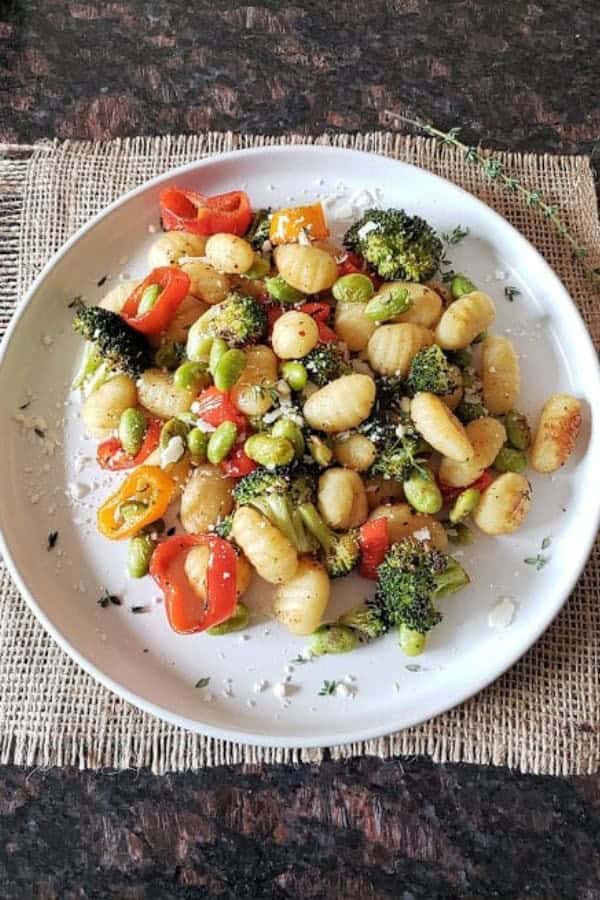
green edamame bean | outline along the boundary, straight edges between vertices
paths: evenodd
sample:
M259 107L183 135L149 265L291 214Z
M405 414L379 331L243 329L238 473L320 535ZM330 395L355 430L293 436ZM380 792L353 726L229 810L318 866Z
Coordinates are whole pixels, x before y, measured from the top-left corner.
M522 473L527 467L527 456L525 452L504 446L497 455L492 465L494 471L504 473L508 472L517 473Z
M440 490L433 477L426 477L419 472L415 471L403 482L403 487L406 499L417 512L427 514L435 514L442 508L443 500Z
M233 447L237 438L238 430L236 425L230 421L226 421L220 424L215 431L210 436L207 447L207 460L215 466L225 459Z
M293 445L296 457L300 458L304 455L305 449L305 441L301 430L298 425L289 419L285 418L280 418L273 427L271 433L274 438L285 438Z
M147 424L146 419L141 410L134 408L128 408L121 414L119 422L118 431L119 439L125 452L131 456L135 456L141 448L147 429Z
M313 654L317 656L328 654L336 654L349 652L356 648L359 639L357 632L344 625L322 625L310 636L309 647Z
M247 279L260 279L267 275L270 270L270 263L263 257L259 254L256 254L252 266L241 276Z
M135 578L141 578L148 574L151 558L155 548L155 543L149 535L140 535L130 539L128 547L127 567L130 577Z
M197 362L208 361L213 341L212 337L206 333L206 323L202 321L204 317L202 316L192 325L188 333L186 345L186 355L189 360Z
M374 288L371 279L366 275L359 273L351 273L343 276L337 279L332 288L333 297L338 301L347 302L367 302L374 296Z
M237 349L231 349L222 354L219 359L217 364L213 370L214 385L221 391L228 391L235 385L244 369L246 364L246 356L243 350Z
M217 338L213 340L210 350L208 367L210 372L213 376L217 366L221 358L229 349L226 341L221 338Z
M401 650L408 656L415 656L419 655L424 651L426 642L426 635L408 627L402 623L398 630L399 642Z
M268 468L273 468L291 463L295 455L295 449L291 442L285 438L278 438L268 434L261 433L253 435L246 440L244 447L246 454L254 461Z
M205 461L207 457L207 451L209 440L209 435L198 428L192 428L187 435L187 446L194 463L199 464Z
M476 419L484 417L487 415L487 411L481 402L461 401L455 412L456 415L463 424L468 424Z
M516 410L510 410L506 415L505 420L505 424L508 440L512 447L521 451L527 450L531 442L531 430L526 416Z
M302 363L294 361L289 361L282 364L280 368L281 375L293 391L301 391L306 385L308 378L306 369Z
M304 295L300 291L294 288L285 281L282 276L278 275L271 278L266 279L265 284L267 291L272 299L283 304L295 304L303 301Z
M472 355L470 351L466 349L460 349L462 350L453 351L448 354L451 362L463 369L470 367L472 363Z
M185 444L189 428L184 422L177 418L172 418L163 425L160 434L159 445L161 449L165 449L172 438L177 436L181 437Z
M307 441L308 449L309 453L313 459L319 466L323 468L327 466L331 463L333 456L333 450L321 439L315 435L310 435Z
M470 545L476 540L472 530L462 522L459 522L446 529L449 541L452 543L463 545Z
M481 497L481 492L475 488L468 488L459 494L451 508L449 514L449 519L452 524L457 524L473 513L478 504Z
M459 274L453 277L450 285L451 295L455 300L466 294L470 293L476 290L476 287L470 279L463 275Z
M190 390L196 392L209 384L210 379L205 362L189 361L180 365L176 370L173 377L175 386L186 390Z
M231 617L220 624L207 629L207 634L214 636L219 636L245 629L248 625L250 616L248 608L242 603L238 602Z
M139 316L149 312L155 305L162 291L162 287L157 284L152 284L145 288L138 305L137 314Z
M412 305L412 301L406 289L402 288L388 291L375 295L367 304L364 310L364 316L373 321L382 322L401 314L410 309Z
M155 363L158 367L170 370L175 370L180 364L185 357L185 344L176 342L170 342L160 346L155 353Z

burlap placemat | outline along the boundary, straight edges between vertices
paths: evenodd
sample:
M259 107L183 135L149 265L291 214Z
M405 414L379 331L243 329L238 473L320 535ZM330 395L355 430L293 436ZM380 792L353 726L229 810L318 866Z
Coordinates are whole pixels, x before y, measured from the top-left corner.
M430 140L386 134L269 138L214 133L191 137L121 140L104 143L49 143L30 148L4 148L0 156L0 327L5 329L17 301L42 266L74 230L120 194L171 167L221 151L265 144L317 142L377 152L425 167L461 185L497 209L530 239L563 279L580 308L595 339L600 338L600 306L579 268L572 261L568 246L536 211L527 208L448 148L439 148ZM600 638L600 556L597 548L567 606L540 642L508 673L468 703L430 722L377 741L332 748L334 759L363 754L384 756L426 754L439 761L503 764L533 773L562 774L588 773L597 770L600 756L600 681L598 677ZM319 761L323 751L260 749L213 740L186 732L143 713L101 687L64 654L42 630L3 569L0 573L0 761L20 764L118 768L148 766L157 772L231 763ZM587 158L507 154L502 157L507 169L530 188L537 188L561 213L582 244L599 252L600 235L592 173Z

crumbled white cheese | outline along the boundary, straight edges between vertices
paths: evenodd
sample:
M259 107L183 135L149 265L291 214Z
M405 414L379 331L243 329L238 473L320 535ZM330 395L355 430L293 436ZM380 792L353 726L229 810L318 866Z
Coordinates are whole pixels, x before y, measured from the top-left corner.
M305 246L310 246L311 244L310 238L308 233L310 226L307 228L301 228L298 237L298 244Z
M267 239L262 243L261 248L262 253L270 253L273 248L271 241Z
M198 262L203 263L209 263L208 257L204 256L197 256L185 255L178 258L178 265L182 265L190 263L194 263Z
M350 696L352 692L348 685L344 684L343 682L339 682L336 686L335 691L336 695L346 698Z
M489 612L488 619L489 626L493 628L507 628L513 621L516 609L516 604L510 597L503 597L497 605Z
M283 379L279 379L275 384L274 388L277 393L281 396L285 397L289 397L291 393L291 389L287 382Z
M153 224L149 224L147 229L149 234L153 234L157 233L157 226L156 226Z
M52 346L54 342L54 338L49 334L44 334L42 337L42 342L46 347L50 347Z
M246 705L250 708L252 708L256 706L256 701L251 698L250 698L246 701Z
M294 672L294 667L289 664L285 666L283 672L287 675L289 675Z
M262 679L254 683L253 688L253 692L257 694L263 692L268 686L268 681Z
M431 539L431 534L429 528L424 527L414 532L412 536L417 540L422 541L427 541Z
M405 434L407 429L405 428L407 427L400 423L396 426L395 431L395 433L398 438L403 438Z
M360 239L364 239L367 235L373 231L378 230L379 224L371 220L365 223L358 231L357 234Z
M507 278L507 274L504 270L500 269L496 269L494 273L494 276L496 280L501 281L506 279Z
M169 465L178 462L183 456L185 452L185 445L183 439L180 435L173 435L170 439L166 447L160 450L160 462L161 468L165 468Z
M273 687L273 693L278 699L283 699L287 696L289 687L285 681L277 682Z
M76 500L80 500L87 495L90 491L90 485L80 482L70 482L68 486L68 492L72 499Z

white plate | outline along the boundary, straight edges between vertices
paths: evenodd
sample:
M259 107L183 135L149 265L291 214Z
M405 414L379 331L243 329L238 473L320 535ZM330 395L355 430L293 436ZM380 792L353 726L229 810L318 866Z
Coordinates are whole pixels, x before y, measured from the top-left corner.
M542 634L562 606L586 560L598 527L600 433L589 409L599 409L600 387L596 354L581 319L560 282L531 245L502 218L466 192L422 170L377 156L328 148L294 147L241 151L189 165L153 181L116 202L70 240L45 269L21 305L2 346L0 403L4 430L0 459L5 481L0 516L4 552L12 572L35 614L60 645L93 676L129 701L177 725L222 738L266 745L298 746L327 745L376 737L422 721L456 705L500 675ZM577 450L567 467L552 477L533 476L534 500L529 520L518 535L492 539L480 535L461 560L474 578L471 587L443 603L444 622L434 630L416 671L398 649L393 635L346 656L328 657L293 667L288 706L269 689L254 694L253 683L265 679L271 686L283 680L285 667L306 644L264 618L251 627L247 637L178 636L170 631L150 578L132 586L124 576L125 547L107 542L93 532L94 510L108 487L93 465L78 475L73 466L78 452L93 456L94 446L83 440L78 404L68 390L82 345L71 332L68 302L77 293L94 302L114 283L121 268L138 277L145 274L150 225L158 225L158 197L162 184L173 181L213 193L245 187L255 206L303 202L332 195L340 197L329 209L344 218L370 199L358 193L367 189L378 202L422 214L444 233L460 223L473 235L448 252L457 270L464 268L497 302L496 332L510 334L521 355L523 392L520 406L535 418L546 395L562 389L584 398L584 425ZM43 440L14 423L13 417L30 392L36 397L25 415L42 415L63 443L51 457L42 454ZM351 605L364 595L365 581L354 577L335 583L335 610ZM510 628L490 629L488 615L501 596L514 598L517 614ZM353 697L318 697L323 680L339 679L353 675ZM552 536L548 565L538 573L522 561L537 552L545 536ZM68 498L68 485L73 482L98 482L98 489L77 503ZM124 606L101 609L96 602L103 588L125 596ZM47 534L56 529L61 535L53 553L45 552ZM503 288L510 283L522 292L512 304L506 301ZM209 675L213 702L194 683ZM128 607L146 602L152 611L134 616ZM254 600L264 603L266 587L254 586ZM101 289L95 283L107 273L113 276Z

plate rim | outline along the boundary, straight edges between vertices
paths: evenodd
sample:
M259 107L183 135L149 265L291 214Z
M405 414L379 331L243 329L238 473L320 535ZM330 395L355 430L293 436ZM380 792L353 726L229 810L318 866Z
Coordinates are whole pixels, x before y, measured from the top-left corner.
M106 688L140 709L170 724L211 738L256 746L292 749L339 746L343 744L375 740L429 721L459 706L483 690L512 668L542 636L565 605L589 558L600 524L600 501L594 518L581 545L577 564L571 571L564 594L550 610L541 608L535 624L510 656L510 660L493 674L471 681L466 689L457 689L449 700L442 700L428 715L405 718L401 724L389 723L377 728L356 729L348 734L313 737L303 735L293 736L271 736L241 729L233 730L187 718L142 697L89 661L50 620L26 585L13 559L4 530L0 527L0 549L8 569L29 607L48 634L83 670ZM567 305L574 316L578 332L576 340L587 344L595 364L595 391L600 397L600 365L591 336L580 312L560 278L536 247L502 215L476 196L448 179L408 162L372 152L323 144L297 144L293 145L265 145L222 152L175 167L146 181L117 198L77 229L47 262L17 305L0 344L0 382L2 378L8 348L26 310L56 265L75 248L78 242L104 220L137 196L166 182L211 166L220 161L264 155L331 154L365 160L374 159L381 163L417 171L475 203L515 242L534 255L553 286L553 297L560 297L560 303ZM595 490L600 500L600 479ZM595 393L593 383L589 393Z

